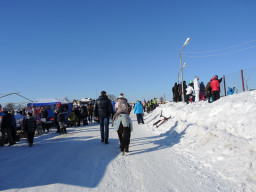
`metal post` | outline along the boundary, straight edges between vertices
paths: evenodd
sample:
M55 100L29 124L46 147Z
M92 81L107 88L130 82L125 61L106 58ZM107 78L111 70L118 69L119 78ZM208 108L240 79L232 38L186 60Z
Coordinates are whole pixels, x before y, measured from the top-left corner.
M182 102L185 102L185 100L184 97L185 99L183 88L183 74L182 59L182 53L181 53L183 48L184 48L183 46L182 49L180 51L180 69L181 67L180 71L181 75L181 80L182 94Z
M180 71L181 75L181 79L182 91L182 102L186 102L185 101L184 97L185 99L183 88L183 74L182 59L182 51L185 46L189 43L190 39L191 38L187 38L186 41L182 47L180 51L180 66L181 70Z
M243 91L245 91L244 82L243 74L243 70L241 70L241 74L242 82Z
M226 86L225 79L225 75L223 75L224 88L225 95L226 97Z

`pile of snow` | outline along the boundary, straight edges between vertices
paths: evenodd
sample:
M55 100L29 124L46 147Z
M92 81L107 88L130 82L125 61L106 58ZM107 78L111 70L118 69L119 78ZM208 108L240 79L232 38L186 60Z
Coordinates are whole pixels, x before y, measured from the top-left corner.
M159 107L150 114L146 114L145 118L148 130L152 130L157 134L164 134L168 136L168 145L173 146L176 150L192 159L202 162L211 169L227 179L241 184L242 187L249 191L256 191L256 91L250 91L224 97L213 103L209 103L205 100L198 103L185 104L172 102ZM172 117L165 123L157 128L151 125L159 119L161 111L165 117Z

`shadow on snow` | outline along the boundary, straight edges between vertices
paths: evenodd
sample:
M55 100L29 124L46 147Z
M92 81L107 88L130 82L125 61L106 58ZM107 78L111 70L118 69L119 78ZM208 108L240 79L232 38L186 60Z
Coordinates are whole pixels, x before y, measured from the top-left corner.
M59 135L54 133L50 134L44 134L34 138L35 145L30 149L25 139L21 140L18 144L12 147L6 147L0 148L1 157L0 158L1 165L0 184L0 190L16 189L40 186L59 183L79 186L93 188L99 184L105 173L108 164L120 153L119 148L115 145L106 145L100 142L99 137L87 136L89 137L75 137L75 132L87 131L89 132L96 131L99 136L99 128L97 124L97 128L94 126L86 128L82 130L76 130L76 128L65 135ZM111 141L114 143L118 143L118 141Z
M142 153L155 151L171 147L179 143L181 139L185 133L187 129L191 124L187 125L187 126L182 132L178 133L175 129L178 125L178 121L176 121L174 125L171 128L171 129L164 133L156 136L148 137L133 139L131 141L131 145L130 143L131 148L137 148L136 146L152 144L153 142L154 147L149 147L147 146L142 149L134 150L131 151L130 154L131 155L141 154Z

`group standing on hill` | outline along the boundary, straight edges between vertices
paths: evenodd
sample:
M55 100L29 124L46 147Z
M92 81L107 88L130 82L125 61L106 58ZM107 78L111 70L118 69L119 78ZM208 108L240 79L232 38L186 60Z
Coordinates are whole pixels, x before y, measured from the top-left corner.
M195 76L194 80L189 83L187 88L186 81L183 81L183 93L181 84L178 84L176 82L172 88L173 96L173 101L175 102L182 101L182 95L184 92L184 99L187 104L190 102L196 102L196 103L207 98L209 103L213 102L219 99L220 97L220 84L223 78L219 79L217 75L216 75L207 83L206 87L203 82L199 82L199 77Z

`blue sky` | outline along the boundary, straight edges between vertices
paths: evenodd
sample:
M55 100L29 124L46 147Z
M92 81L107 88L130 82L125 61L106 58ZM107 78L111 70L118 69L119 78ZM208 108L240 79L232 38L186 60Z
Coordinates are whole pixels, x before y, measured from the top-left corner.
M220 76L247 69L256 68L256 48L246 49L256 45L256 27L255 23L256 13L256 0L218 0L214 1L206 0L163 0L159 1L153 0L63 0L9 0L0 2L0 59L2 83L0 93L19 92L30 99L60 97L66 96L72 99L79 99L83 97L90 97L95 98L103 90L116 96L123 92L130 102L139 99L165 96L167 100L172 100L171 88L177 80L180 67L180 61L179 52L187 37L192 38L183 51L183 62L189 63L184 70L184 80L191 81L197 75L201 81L208 82L216 73ZM6 99L0 99L0 103L20 101L25 101L15 96ZM200 52L212 50L218 50L242 44L244 45L216 52L208 52L199 54L186 52ZM206 56L208 57L187 57L188 56Z

